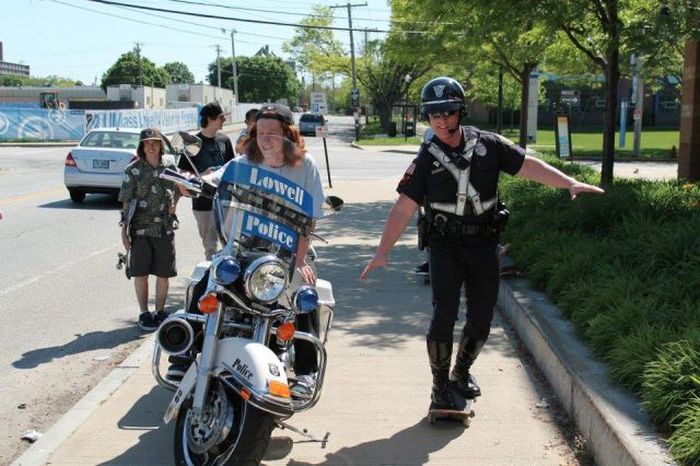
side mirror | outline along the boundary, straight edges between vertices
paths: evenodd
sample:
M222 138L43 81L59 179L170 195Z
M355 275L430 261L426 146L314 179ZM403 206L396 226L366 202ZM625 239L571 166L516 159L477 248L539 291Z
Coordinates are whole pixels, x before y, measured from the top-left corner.
M325 198L324 202L335 212L339 212L344 204L344 201L340 198L336 196L330 195Z
M202 142L198 137L184 131L180 131L171 139L171 145L175 151L181 153L185 151L191 156L196 156L199 152L201 148Z

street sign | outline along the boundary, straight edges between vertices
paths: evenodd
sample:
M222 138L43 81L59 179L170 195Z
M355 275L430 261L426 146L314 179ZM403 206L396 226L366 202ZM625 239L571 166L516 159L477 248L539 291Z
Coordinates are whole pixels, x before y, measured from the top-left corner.
M310 107L312 113L316 113L327 114L327 107L326 94L323 92L311 92L311 103Z
M565 90L561 90L560 101L561 104L570 105L577 105L580 103L580 99L579 92L574 90Z
M315 133L316 137L319 137L326 138L328 134L328 128L325 124L321 126L316 126L315 129Z
M351 107L356 108L360 107L360 94L359 89L355 88L353 88L350 93L351 101Z

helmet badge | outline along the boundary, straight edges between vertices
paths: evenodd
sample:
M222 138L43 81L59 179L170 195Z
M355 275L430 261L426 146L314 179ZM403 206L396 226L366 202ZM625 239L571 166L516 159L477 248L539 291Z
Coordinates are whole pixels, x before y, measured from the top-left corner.
M438 98L442 97L446 85L434 85L433 88L435 94Z

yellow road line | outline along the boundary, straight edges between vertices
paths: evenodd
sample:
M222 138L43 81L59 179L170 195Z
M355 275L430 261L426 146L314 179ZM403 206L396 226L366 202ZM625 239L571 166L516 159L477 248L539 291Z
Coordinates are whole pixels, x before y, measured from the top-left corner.
M0 199L0 206L5 206L19 203L25 201L58 194L62 192L66 193L65 187L55 187L51 188L37 192Z

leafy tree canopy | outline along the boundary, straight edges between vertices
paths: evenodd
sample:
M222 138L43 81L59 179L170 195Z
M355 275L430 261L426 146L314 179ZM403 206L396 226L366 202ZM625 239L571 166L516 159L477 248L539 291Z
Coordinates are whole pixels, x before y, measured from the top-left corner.
M247 102L256 103L286 99L290 104L297 101L301 86L292 68L278 57L253 56L255 57L237 57L236 61L239 93L239 102ZM233 88L232 69L232 58L220 58L222 87ZM216 60L208 65L208 83L216 85L218 77L217 64Z
M148 58L141 56L139 60L138 54L133 50L122 55L102 76L101 87L106 90L107 86L112 85L125 84L140 85L141 83L145 86L164 87L170 83L170 76L164 68L159 68L151 61Z
M185 83L192 84L195 82L194 75L190 71L186 64L179 62L171 62L165 64L162 68L167 72L170 77L170 81L173 83Z

